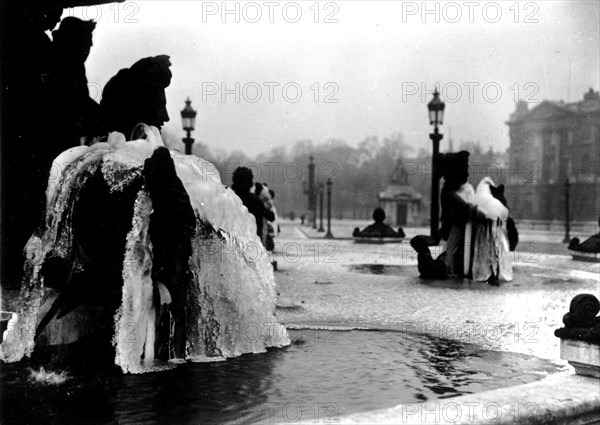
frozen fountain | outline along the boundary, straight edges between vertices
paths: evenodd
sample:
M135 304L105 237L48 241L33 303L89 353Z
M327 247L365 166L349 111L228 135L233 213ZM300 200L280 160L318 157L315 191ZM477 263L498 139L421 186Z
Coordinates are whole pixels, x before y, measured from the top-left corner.
M47 206L44 230L32 236L26 247L26 258L18 313L12 316L0 346L0 358L7 362L16 362L31 355L38 347L69 344L91 336L111 340L116 364L126 373L138 373L161 369L183 361L210 361L265 351L267 347L283 347L290 343L285 327L276 322L274 313L277 296L272 267L256 232L255 220L231 189L224 186L215 167L203 159L169 150L177 174L187 193L195 215L195 227L190 234L191 254L188 261L183 261L183 272L157 280L152 272L160 248L152 245L149 232L153 210L153 202L145 177L144 163L159 149L166 153L159 131L144 125L139 139L127 142L121 133L111 133L107 142L70 148L55 159L47 189ZM94 235L105 243L92 260L83 254L82 235ZM65 269L58 274L70 283L49 276L47 269ZM106 188L101 204L94 203L99 187ZM112 224L103 228L95 221L99 217L105 220L101 222ZM178 230L180 223L177 217L173 219L173 228ZM178 303L181 307L179 315L173 307ZM73 304L72 298L87 300ZM116 257L117 268L109 266ZM107 259L105 264L94 259Z

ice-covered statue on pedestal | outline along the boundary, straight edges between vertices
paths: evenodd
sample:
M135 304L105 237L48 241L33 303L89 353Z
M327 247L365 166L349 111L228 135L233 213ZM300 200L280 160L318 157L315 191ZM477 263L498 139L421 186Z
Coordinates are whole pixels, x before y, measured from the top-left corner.
M215 167L202 159L166 149L156 128L142 125L139 139L127 142L121 133L111 133L107 142L68 149L55 159L47 190L47 207L43 232L32 236L26 247L27 256L18 315L13 315L0 347L0 356L5 362L19 361L41 347L87 342L98 349L108 348L123 372L139 373L159 369L162 361L204 361L266 351L266 347L280 347L289 344L287 332L275 319L276 291L272 267L257 234L255 221L232 190L224 186Z
M436 161L445 182L441 192L441 218L442 226L438 238L422 235L418 235L411 239L410 243L417 253L418 269L424 279L443 279L459 277L467 277L479 281L492 283L512 280L512 265L509 254L518 245L518 233L514 221L510 218L503 185L496 186L492 179L484 177L478 185L476 192L469 182L468 151L463 151L456 153L441 154ZM442 245L442 253L434 260L428 247L438 244Z
M467 223L465 240L473 245L471 265L473 279L479 281L488 281L492 280L505 281L511 281L513 277L512 263L510 257L510 250L508 232L509 212L504 195L504 185L496 187L492 179L485 177L479 183L475 192L469 202L477 207L482 216L479 221L473 219ZM468 245L464 252L469 252ZM464 263L468 266L467 259Z

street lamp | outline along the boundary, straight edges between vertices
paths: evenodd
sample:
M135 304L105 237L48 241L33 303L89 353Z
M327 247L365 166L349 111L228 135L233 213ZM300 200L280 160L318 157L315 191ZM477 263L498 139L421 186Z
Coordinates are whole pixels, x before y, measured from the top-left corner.
M570 192L571 184L568 177L564 183L565 205L565 235L563 243L570 243L570 204L569 206L570 200Z
M191 107L191 101L188 96L188 98L185 102L186 104L185 108L181 112L183 126L183 130L187 132L187 137L183 138L183 141L185 145L185 154L190 155L192 154L192 145L195 139L191 138L191 133L194 129L195 125L195 120L197 112Z
M319 232L324 232L325 230L323 227L323 212L324 192L324 185L321 181L318 185L319 196L320 220L320 225L318 231Z
M439 153L439 144L443 137L439 132L438 126L443 124L443 120L445 104L439 97L439 93L436 88L433 94L433 98L427 106L428 107L430 124L434 126L434 132L429 135L433 143L432 164L432 180L431 197L430 220L430 235L437 240L439 227L439 177L436 165L436 159Z
M312 155L309 157L308 174L308 190L306 187L304 182L303 185L304 193L308 195L308 214L310 215L309 222L312 220L312 224L314 229L316 229L316 206L317 196L315 182L315 167L314 158Z

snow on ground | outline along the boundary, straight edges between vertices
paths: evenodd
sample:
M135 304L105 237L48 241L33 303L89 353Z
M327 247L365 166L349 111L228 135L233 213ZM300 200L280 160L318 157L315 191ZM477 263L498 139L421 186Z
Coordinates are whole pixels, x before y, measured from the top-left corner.
M488 349L530 354L549 359L559 359L559 339L554 336L554 330L562 326L562 316L567 312L571 298L580 293L598 294L600 287L600 276L597 264L575 262L568 256L550 255L531 251L517 253L514 258L515 276L513 282L502 284L498 287L464 280L428 281L419 279L414 252L406 241L401 244L372 245L356 244L351 240L322 240L322 234L307 227L288 223L283 225L275 256L279 270L276 275L282 308L277 309L278 321L294 327L317 326L382 328L413 332L422 332L441 337L477 344ZM372 264L380 265L373 268L359 266ZM343 229L337 224L338 236L348 236L338 233Z

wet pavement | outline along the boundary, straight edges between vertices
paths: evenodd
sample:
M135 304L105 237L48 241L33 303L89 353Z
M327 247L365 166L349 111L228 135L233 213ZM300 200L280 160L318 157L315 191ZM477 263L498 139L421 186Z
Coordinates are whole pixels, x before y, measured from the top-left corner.
M549 254L539 251L529 250L527 238L521 242L522 246L513 256L514 280L497 286L461 279L441 281L422 280L418 276L415 253L408 244L408 237L402 244L357 244L349 239L322 239L316 230L290 223L283 223L275 256L279 270L275 275L281 297L277 315L278 320L291 327L317 327L383 329L421 333L478 345L485 349L516 352L555 360L559 358L559 340L554 335L554 330L562 326L562 316L567 312L571 298L580 293L598 294L600 287L600 265L573 261L570 256ZM331 231L351 228L351 223L338 223ZM537 241L545 242L543 234ZM407 230L407 237L414 236Z

